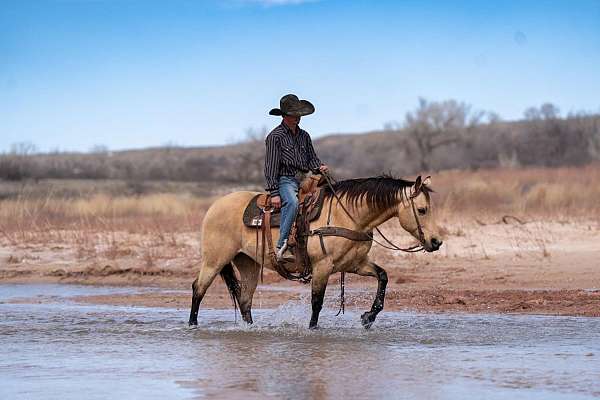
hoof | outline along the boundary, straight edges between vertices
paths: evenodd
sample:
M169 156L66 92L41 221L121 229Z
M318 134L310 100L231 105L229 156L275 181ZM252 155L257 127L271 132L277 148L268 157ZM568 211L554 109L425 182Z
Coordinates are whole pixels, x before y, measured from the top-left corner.
M188 321L189 326L197 326L198 324L197 320L189 320L189 323Z
M318 325L317 324L311 325L313 324L309 325L309 330L316 330L318 329Z
M370 312L365 312L361 317L361 322L364 328L366 329L370 329L375 319Z
M253 324L253 320L251 314L249 313L242 313L242 318L245 323L249 325Z

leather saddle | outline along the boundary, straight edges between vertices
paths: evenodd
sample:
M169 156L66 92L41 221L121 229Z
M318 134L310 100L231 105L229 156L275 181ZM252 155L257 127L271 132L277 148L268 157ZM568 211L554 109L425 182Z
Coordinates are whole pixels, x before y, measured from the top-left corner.
M318 185L325 179L314 175L305 179L300 185L298 211L290 233L288 237L288 246L295 249L294 272L285 266L286 262L278 260L276 256L271 229L280 225L281 214L280 210L274 210L270 204L270 195L265 193L254 196L247 206L243 216L244 225L256 229L256 254L258 259L259 249L259 230L262 234L261 278L265 255L267 251L273 267L281 276L287 279L300 281L306 283L312 279L312 267L307 249L307 235L310 229L310 221L317 219L321 212L326 191Z
M325 192L320 186L321 182L315 180L314 176L305 179L300 186L299 195L299 204L302 204L310 194L311 206L307 208L308 213L307 218L309 222L317 219L320 215L323 203ZM270 200L271 196L267 193L261 193L252 198L246 207L243 216L243 222L245 226L250 227L257 228L262 225L264 210L271 207ZM272 210L270 222L270 227L280 227L281 213L279 209L277 210Z

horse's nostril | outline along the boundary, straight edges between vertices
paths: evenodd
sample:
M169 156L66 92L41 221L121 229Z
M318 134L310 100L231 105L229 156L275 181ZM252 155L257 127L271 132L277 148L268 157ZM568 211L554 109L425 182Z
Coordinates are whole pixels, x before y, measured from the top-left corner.
M436 248L436 249L440 247L441 246L443 242L435 238L433 238L432 237L431 242L432 247Z

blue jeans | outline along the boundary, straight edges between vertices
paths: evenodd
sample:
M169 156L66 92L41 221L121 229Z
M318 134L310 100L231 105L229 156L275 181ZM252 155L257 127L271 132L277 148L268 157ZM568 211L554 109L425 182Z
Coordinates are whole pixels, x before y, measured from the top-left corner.
M298 182L294 176L279 176L279 192L282 204L281 211L280 236L277 243L277 247L281 248L284 242L288 237L292 226L295 219L298 207L298 199L297 195L299 186Z

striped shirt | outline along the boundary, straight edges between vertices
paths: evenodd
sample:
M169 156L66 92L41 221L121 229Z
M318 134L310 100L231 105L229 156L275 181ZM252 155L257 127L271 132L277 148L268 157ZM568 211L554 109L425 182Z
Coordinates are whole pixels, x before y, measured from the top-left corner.
M290 128L283 123L274 128L266 138L266 152L264 172L266 179L266 190L270 192L272 196L279 196L279 185L278 181L280 176L294 176L298 171L306 172L310 170L318 169L322 164L316 155L309 134L305 131L298 127L297 133L293 134Z

